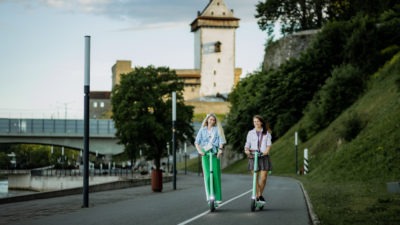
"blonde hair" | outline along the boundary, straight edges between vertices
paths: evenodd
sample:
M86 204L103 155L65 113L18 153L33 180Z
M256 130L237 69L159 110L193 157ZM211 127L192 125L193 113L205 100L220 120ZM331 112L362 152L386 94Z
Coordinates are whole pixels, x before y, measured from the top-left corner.
M210 117L214 117L215 121L215 125L213 126L216 126L218 128L218 132L221 139L223 143L226 143L226 141L223 129L221 123L220 123L218 118L217 117L214 113L209 113L209 115L208 113L202 123L202 127L207 127L208 125L208 120Z

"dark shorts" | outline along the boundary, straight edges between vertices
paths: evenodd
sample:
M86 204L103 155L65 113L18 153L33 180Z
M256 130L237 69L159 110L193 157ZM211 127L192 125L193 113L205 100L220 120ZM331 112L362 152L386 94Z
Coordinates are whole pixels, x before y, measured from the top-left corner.
M258 160L258 170L267 171L271 171L272 169L272 164L269 155L261 157ZM253 171L254 169L254 160L253 158L249 158L248 165L248 169L249 171Z

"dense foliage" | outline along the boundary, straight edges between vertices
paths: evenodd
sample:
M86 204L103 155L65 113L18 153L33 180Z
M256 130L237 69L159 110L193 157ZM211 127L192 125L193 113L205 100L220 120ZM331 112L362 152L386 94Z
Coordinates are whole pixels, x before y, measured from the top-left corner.
M183 98L183 81L177 77L176 73L165 67L157 67L150 66L146 67L136 67L133 72L121 76L120 84L116 85L112 91L112 105L113 113L112 117L115 122L115 126L117 130L116 135L128 154L132 161L138 157L140 150L149 159L154 159L155 166L159 170L161 157L166 156L166 147L172 138L172 92L176 92L177 104L176 139L181 142L188 141L193 142L193 129L191 125L191 119L193 116L193 110L191 106L185 106Z
M393 8L397 2L396 0L321 0L270 0L266 1L260 1L256 6L257 13L255 16L258 20L258 24L261 30L266 30L270 36L276 30L276 23L280 28L280 32L284 35L293 33L298 31L321 28L326 22L333 21L344 21L349 20L356 15L360 13L373 16L378 15L386 10Z
M258 114L263 115L272 125L275 140L281 136L303 116L308 104L319 120L314 120L314 127L310 131L315 132L323 128L336 116L354 102L365 87L365 83L373 73L395 54L400 45L400 19L399 6L391 10L385 11L380 17L364 16L360 14L347 21L328 22L316 36L314 41L309 48L297 59L291 59L276 70L264 71L257 71L242 80L229 97L231 105L231 110L227 117L227 136L234 149L239 151L243 148L244 142L243 131L247 131L252 126L251 119L253 115ZM344 95L338 98L334 95Z
M51 146L40 145L30 144L0 144L0 169L31 169L52 166L57 169L62 169L71 168L75 167L78 162L79 165L79 159L77 151L72 149L66 148L64 150L64 155L61 149L63 147L55 146L51 147ZM14 154L15 158L16 164L12 164L10 154Z
M310 125L313 127L307 127L306 130L307 136L310 136L329 125L336 117L340 115L342 111L351 105L358 98L365 88L365 79L363 79L362 74L358 68L354 67L350 64L346 65L343 65L334 69L332 73L332 76L327 79L325 84L317 94L316 94L306 110L306 115L314 122Z

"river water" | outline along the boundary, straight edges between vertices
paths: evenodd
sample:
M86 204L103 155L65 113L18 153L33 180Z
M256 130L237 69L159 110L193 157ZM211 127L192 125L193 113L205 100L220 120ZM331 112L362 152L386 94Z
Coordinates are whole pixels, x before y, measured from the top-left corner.
M28 191L10 190L8 190L8 180L0 180L0 198L12 197L13 196L23 195L35 193L36 192Z

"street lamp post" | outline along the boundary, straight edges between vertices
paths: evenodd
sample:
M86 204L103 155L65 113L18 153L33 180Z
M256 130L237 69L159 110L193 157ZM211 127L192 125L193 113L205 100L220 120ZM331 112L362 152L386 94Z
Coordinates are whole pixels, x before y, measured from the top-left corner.
M299 133L295 132L295 164L296 168L295 171L297 175L298 173L298 134Z
M185 140L184 147L184 153L185 167L185 176L187 173L187 144Z
M173 160L173 189L176 190L176 172L177 174L176 165L176 139L175 135L176 131L175 124L176 126L176 92L172 92L172 142Z
M169 175L170 171L170 152L169 143L167 143L167 172Z
M89 203L89 105L90 83L90 36L85 36L85 57L84 80L84 146L84 154L83 158L84 160L84 164L83 191L83 207L88 207Z

